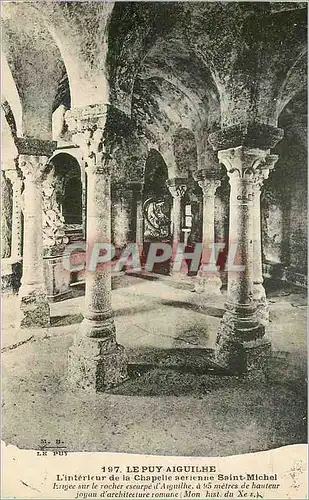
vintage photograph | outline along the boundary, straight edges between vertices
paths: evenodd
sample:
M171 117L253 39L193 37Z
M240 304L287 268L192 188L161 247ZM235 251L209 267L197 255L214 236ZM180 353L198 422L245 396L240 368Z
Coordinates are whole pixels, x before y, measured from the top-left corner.
M260 452L307 443L307 58L307 2L161 1L1 1L2 48L1 113L1 236L2 328L2 441L21 450L71 452L100 452L179 457L222 457ZM209 462L181 471L210 477L213 465ZM54 488L71 480L58 468ZM263 481L279 479L268 475Z

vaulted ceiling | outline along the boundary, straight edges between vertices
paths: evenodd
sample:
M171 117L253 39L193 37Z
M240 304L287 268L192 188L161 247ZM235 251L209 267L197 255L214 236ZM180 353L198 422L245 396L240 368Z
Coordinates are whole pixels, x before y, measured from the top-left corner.
M51 114L61 103L67 107L109 102L130 118L149 141L163 151L169 148L177 131L184 128L193 132L197 141L211 129L256 121L276 125L281 112L306 84L307 17L306 4L294 2L119 2L113 3L91 2L65 2L44 0L39 2L6 2L2 9L3 25L3 49L20 98L23 115L23 135L46 137L51 134ZM10 105L10 94L3 98Z

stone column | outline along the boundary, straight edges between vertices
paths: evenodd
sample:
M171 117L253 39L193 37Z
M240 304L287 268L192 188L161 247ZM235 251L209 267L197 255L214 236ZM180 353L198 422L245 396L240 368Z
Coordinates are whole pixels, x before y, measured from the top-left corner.
M260 149L246 148L241 146L217 152L219 159L226 167L231 187L230 200L229 253L234 245L236 252L236 258L234 264L243 266L242 270L228 269L228 288L226 308L218 334L216 360L236 372L243 372L252 369L253 365L261 364L265 357L269 356L271 347L270 342L264 338L265 328L258 320L256 303L253 299L254 284L254 248L253 244L254 234L254 198L256 181L260 174L260 168L264 164L267 152Z
M17 169L6 170L6 176L10 181L12 185L13 194L12 213L12 229L11 250L11 254L10 256L12 260L17 262L21 259L22 251L22 238L21 215L21 193L22 181L18 174Z
M144 228L143 205L143 201L142 197L143 189L143 184L137 184L134 188L134 192L135 196L134 195L136 206L136 224L135 241L139 248L142 250L143 246L144 236Z
M82 194L82 225L83 237L86 238L86 211L87 213L86 206L86 198L87 194L86 189L86 175L84 161L82 165L80 165L81 174Z
M12 230L11 226L12 210L12 195L7 177L6 178L4 167L1 170L1 259L7 259L10 257L11 249L11 242Z
M95 271L87 270L86 274L85 307L84 318L80 329L69 352L69 381L74 389L82 389L94 392L105 390L120 383L127 378L127 362L124 350L116 341L116 332L111 303L111 264L105 264L97 267ZM87 238L88 252L91 253L95 243L111 243L111 172L105 148L104 137L107 115L107 105L97 105L83 108L77 108L69 111L67 121L76 141L80 145L84 159L87 165L86 169L87 179Z
M202 239L203 251L201 263L197 278L196 291L212 294L220 294L220 290L222 285L217 266L215 261L210 261L216 254L214 247L215 239L215 228L214 224L215 216L215 194L217 189L221 183L218 179L218 172L214 170L199 170L195 173L194 177L203 191L203 234Z
M166 183L173 198L172 217L172 226L173 242L173 246L175 249L181 240L182 218L182 200L187 190L187 180L183 178L174 178L166 180Z
M42 149L45 141L39 141L19 139L19 145L26 146L18 149L21 153L19 156L19 166L24 176L23 207L24 222L23 247L23 272L19 291L20 303L20 307L22 315L20 322L21 327L45 327L50 325L50 311L47 299L44 275L43 256L42 211L42 191L41 187L47 162L53 150L54 143L50 142L51 146L48 155L27 154L29 150L36 152ZM32 141L35 142L33 149L31 146ZM42 148L39 147L42 142Z
M131 222L130 217L132 198L132 191L126 186L117 184L113 184L112 189L112 241L119 253L125 247L130 239L130 224Z
M264 179L268 178L270 169L273 169L278 159L278 155L272 155L268 154L265 159L265 163L261 164L260 172L257 172L256 181L253 186L253 251L254 255L253 262L254 282L253 283L253 300L255 301L257 308L257 315L260 323L266 326L269 321L269 311L266 297L266 293L263 284L262 259L261 230L261 204L260 200L261 196L261 190Z
M256 228L254 224L254 200L257 183L261 177L263 169L268 168L275 158L268 152L283 138L283 130L268 124L258 123L252 123L243 125L236 125L211 133L208 139L214 150L218 151L218 159L226 167L229 178L230 188L229 244L228 269L228 289L224 315L218 332L215 358L218 363L235 373L249 373L255 376L264 375L271 352L271 344L265 337L265 326L261 324L257 314L257 303L254 299L254 283L256 274L254 268L254 232ZM231 259L235 249L236 257Z

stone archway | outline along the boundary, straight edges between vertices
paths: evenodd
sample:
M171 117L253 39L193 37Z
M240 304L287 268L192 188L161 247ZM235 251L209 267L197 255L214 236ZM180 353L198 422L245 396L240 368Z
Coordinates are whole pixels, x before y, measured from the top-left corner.
M78 277L73 273L64 269L62 259L66 253L68 244L75 241L82 241L84 237L85 203L82 169L78 161L74 156L64 152L59 152L50 159L45 179L42 184L43 204L43 232L44 254L44 268L48 299L52 301L60 301L72 295L71 282L82 281L82 276Z
M143 257L146 261L149 249L149 245L153 242L170 243L171 239L171 226L170 217L171 203L169 191L166 182L168 179L168 171L166 163L160 153L154 149L150 149L145 166L143 200L143 216L144 222L143 229ZM163 274L169 274L169 263L165 262L157 266L153 271Z
M86 211L84 191L85 191L84 180L82 169L77 159L73 156L65 152L60 152L54 156L50 162L54 167L54 174L56 181L56 200L60 208L60 211L64 219L65 229L68 235L73 234L82 236L84 232L85 211Z

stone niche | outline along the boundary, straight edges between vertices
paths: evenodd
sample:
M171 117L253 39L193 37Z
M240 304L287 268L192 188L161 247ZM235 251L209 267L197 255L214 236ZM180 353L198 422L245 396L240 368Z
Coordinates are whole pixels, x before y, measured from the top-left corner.
M63 259L68 257L67 245L74 241L84 241L84 200L80 166L75 158L65 153L55 155L50 162L50 170L45 179L42 186L43 200L43 230L44 252L44 268L48 299L53 302L64 300L72 295L71 283L82 280L63 266Z

